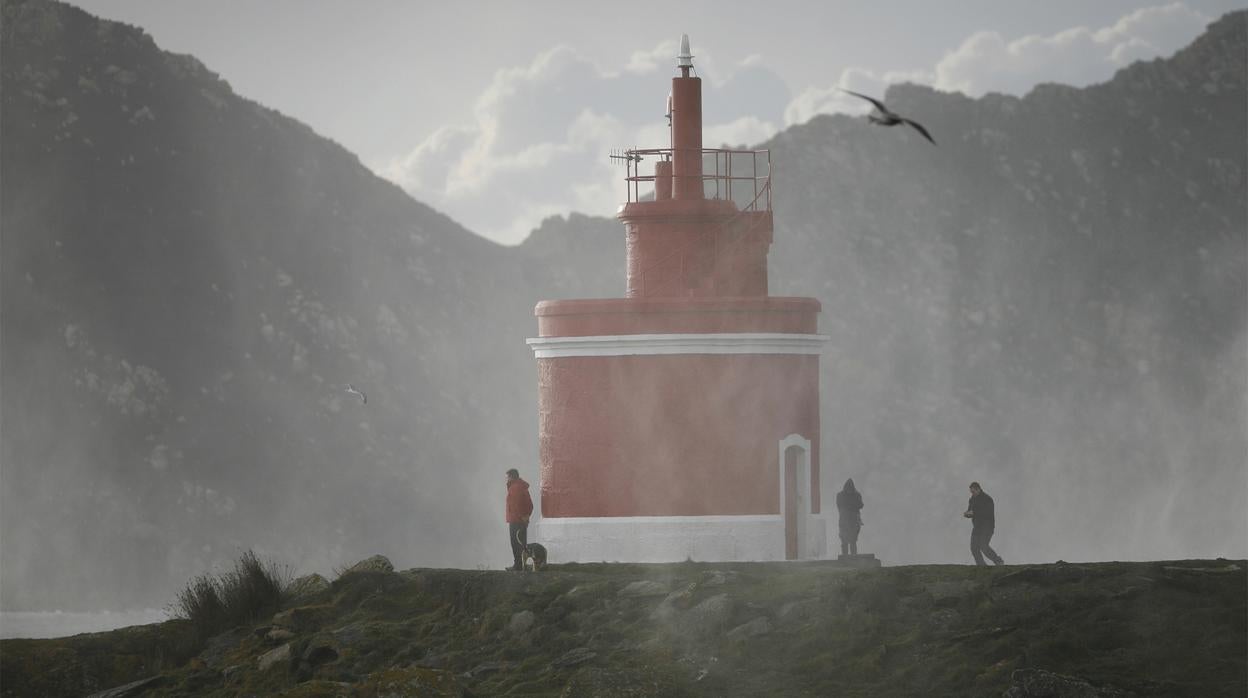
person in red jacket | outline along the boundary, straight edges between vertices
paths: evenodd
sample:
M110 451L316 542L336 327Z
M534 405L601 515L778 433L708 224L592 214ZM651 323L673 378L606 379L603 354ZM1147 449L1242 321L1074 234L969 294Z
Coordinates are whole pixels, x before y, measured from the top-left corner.
M514 561L514 565L507 569L517 571L523 571L523 551L527 544L527 526L534 507L529 492L529 484L520 478L517 469L508 469L506 473L506 486L507 490L505 515L508 526Z

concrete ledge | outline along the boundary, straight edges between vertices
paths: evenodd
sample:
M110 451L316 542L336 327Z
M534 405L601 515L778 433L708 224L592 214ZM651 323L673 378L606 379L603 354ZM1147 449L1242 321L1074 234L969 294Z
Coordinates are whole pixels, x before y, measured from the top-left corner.
M882 566L882 563L876 558L874 554L843 554L837 556L834 565L853 568L877 568Z
M702 354L763 354L820 355L829 337L822 335L778 333L721 333L717 334L648 334L531 338L526 340L537 358L551 358L595 356Z
M765 333L816 334L820 303L812 298L761 296L697 297L669 297L548 300L538 303L535 310L540 338L644 334L712 333Z

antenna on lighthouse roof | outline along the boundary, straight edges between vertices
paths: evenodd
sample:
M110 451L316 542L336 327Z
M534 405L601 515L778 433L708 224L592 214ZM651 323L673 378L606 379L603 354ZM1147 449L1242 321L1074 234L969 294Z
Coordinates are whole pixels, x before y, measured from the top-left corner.
M687 34L682 34L680 45L680 52L677 57L677 66L685 71L693 67L693 55L691 55L689 38Z
M642 160L642 156L636 153L634 147L633 149L623 150L611 149L609 156L610 159L626 161L627 162L639 162Z

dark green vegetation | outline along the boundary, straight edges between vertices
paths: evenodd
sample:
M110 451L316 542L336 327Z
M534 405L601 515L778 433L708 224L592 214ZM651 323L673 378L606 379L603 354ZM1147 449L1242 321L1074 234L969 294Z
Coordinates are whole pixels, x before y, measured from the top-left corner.
M197 639L203 641L224 630L243 624L255 622L276 612L280 607L289 576L282 573L275 564L260 561L253 551L246 551L236 562L233 569L218 575L204 574L192 579L178 595L171 609L174 617L189 620Z
M200 651L190 621L174 620L159 624L131 627L109 632L86 634L60 639L0 639L0 695L15 698L30 696L81 696L127 683L163 671L174 671L183 666Z
M923 566L844 571L828 563L773 564L565 565L540 573L416 569L394 573L350 573L273 617L220 634L199 655L178 669L138 664L123 650L137 633L179 633L176 623L75 638L0 642L3 696L57 695L69 677L85 678L115 656L108 678L119 684L162 672L143 695L283 695L780 696L1001 696L1016 669L1035 668L1077 677L1098 688L1161 696L1243 696L1248 687L1248 582L1243 561L1068 564L1005 567Z

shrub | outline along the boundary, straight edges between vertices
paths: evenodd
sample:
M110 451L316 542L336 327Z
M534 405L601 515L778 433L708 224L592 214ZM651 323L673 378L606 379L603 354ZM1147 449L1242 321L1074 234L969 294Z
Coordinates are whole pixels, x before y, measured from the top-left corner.
M171 615L191 621L196 637L201 641L235 626L253 623L279 610L289 581L289 574L278 570L274 564L261 562L252 551L248 550L237 560L233 569L216 576L206 574L195 577L178 595L171 609Z
M173 617L190 620L196 630L196 635L202 639L211 635L215 629L223 626L225 614L218 590L218 582L210 575L205 574L196 577L178 594L171 613Z

